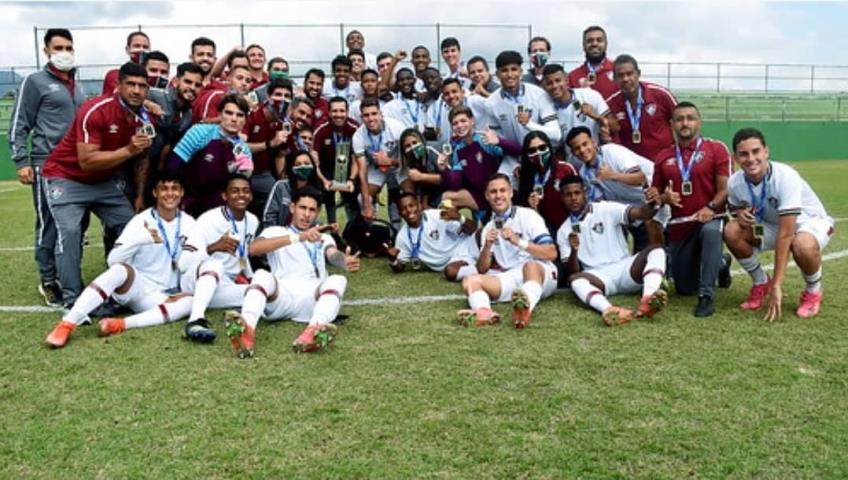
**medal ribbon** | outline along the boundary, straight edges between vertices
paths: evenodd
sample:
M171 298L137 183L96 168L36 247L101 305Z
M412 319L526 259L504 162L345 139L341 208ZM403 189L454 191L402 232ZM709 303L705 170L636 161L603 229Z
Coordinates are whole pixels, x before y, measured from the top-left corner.
M677 165L683 181L688 183L690 180L692 171L699 158L700 150L703 142L703 138L699 136L696 143L695 148L689 160L688 169L684 164L684 159L682 151L679 144L675 144L675 154L677 161Z
M642 94L642 89L641 84L637 91L638 93L635 112L633 110L629 101L625 98L625 105L627 114L633 131L640 131L640 125L642 109L644 104L644 100Z

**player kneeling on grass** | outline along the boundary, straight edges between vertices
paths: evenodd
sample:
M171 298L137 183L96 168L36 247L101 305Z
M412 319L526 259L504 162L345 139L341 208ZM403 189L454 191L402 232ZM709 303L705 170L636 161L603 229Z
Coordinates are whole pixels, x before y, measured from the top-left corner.
M821 254L834 232L834 221L827 214L821 202L806 181L790 165L769 161L769 150L761 131L746 127L735 134L733 140L734 157L741 167L728 181L729 204L736 217L724 229L724 240L729 249L752 278L753 284L747 299L740 307L752 311L760 309L767 294L770 299L765 318L769 322L781 317L782 285L790 251L801 271L806 284L796 311L798 317L809 318L819 313L823 296L821 282L822 277ZM775 250L774 277L770 280L761 267L757 254L768 250Z
M97 277L82 293L68 312L46 339L47 344L54 347L63 347L67 342L72 331L87 318L90 313L111 296L119 303L137 312L153 309L168 318L178 318L187 314L191 306L191 297L179 294L179 275L178 264L187 234L193 230L196 222L191 216L178 210L185 191L178 176L170 171L161 171L153 187L153 195L156 200L156 206L145 210L135 216L126 226L106 260L110 268ZM108 335L130 328L146 326L145 320L139 321L131 317L125 321L121 319L105 319L100 322L101 333Z
M254 356L255 332L260 316L272 320L288 318L308 325L292 344L295 352L309 352L323 348L336 337L336 327L331 324L338 314L347 283L343 275L328 275L326 262L350 272L359 271L359 254L351 255L349 246L347 252L341 252L330 235L324 232L336 229L336 225L314 226L321 206L321 192L311 186L295 192L291 206L291 223L289 227L275 226L266 228L250 246L251 255L267 254L272 271L257 270L245 295L241 313L227 311L227 331L237 356L247 358Z
M398 210L405 223L398 232L395 242L395 247L386 246L392 270L398 274L406 269L419 270L423 265L434 271L442 272L449 281L460 280L477 273L476 266L479 250L474 237L476 230L476 222L461 215L449 200L443 201L441 209L427 209L422 212L421 201L413 193L403 192L397 200Z
M466 325L482 326L499 323L499 316L491 310L490 299L504 302L511 299L513 309L512 318L515 327L521 329L529 324L532 311L541 298L546 298L555 291L557 284L557 269L553 262L557 255L556 247L541 216L530 208L520 207L512 205L513 189L508 176L497 173L488 180L484 194L493 214L491 220L484 226L481 237L482 246L477 264L478 274L464 279L462 285L468 296L470 310L459 310L457 320Z
M568 176L560 182L561 198L569 216L559 229L557 235L557 242L565 269L571 276L569 280L574 294L583 302L602 313L604 323L609 326L627 323L633 319L634 311L625 308L613 306L605 296L638 292L641 283L642 297L635 315L639 317L651 317L667 304L667 293L661 288L665 272L666 256L662 246L650 246L631 256L622 227L627 227L636 221L651 218L657 212L654 205L637 207L615 202L588 202L586 185L580 176Z

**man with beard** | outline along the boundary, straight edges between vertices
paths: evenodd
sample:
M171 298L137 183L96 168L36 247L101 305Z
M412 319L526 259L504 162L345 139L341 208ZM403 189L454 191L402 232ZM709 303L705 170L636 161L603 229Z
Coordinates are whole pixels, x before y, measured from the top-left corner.
M201 92L193 103L192 114L195 122L214 123L219 122L219 112L217 107L223 97L229 94L235 94L243 97L249 92L252 79L248 66L235 66L229 72L225 88L205 89Z
M356 208L356 199L354 195L355 185L353 179L357 177L358 173L354 167L352 143L352 138L358 127L357 123L349 117L347 101L341 97L334 97L329 100L330 106L330 118L318 127L314 132L313 149L318 155L318 169L317 174L323 185L324 189L322 200L326 209L327 223L336 223L336 192L333 188L333 183L335 176L336 162L339 155L339 145L346 143L348 152L346 178L349 182L347 191L342 193L345 204L348 219L352 219L357 213ZM376 83L376 71L367 70L372 72Z
M145 56L150 50L150 40L147 34L141 31L136 31L128 34L125 49L131 63L142 64ZM119 67L108 71L104 79L102 87L101 95L111 95L115 90L118 84Z
M213 68L217 60L216 53L216 45L214 41L206 37L198 37L192 41L191 46L190 61L195 64L201 67L204 74L203 88L222 88L223 83L216 80L211 74Z
M303 90L305 95L312 103L314 110L312 117L312 127L315 128L325 121L329 116L329 105L328 100L322 97L325 79L325 74L322 69L315 68L308 70L304 78Z
M541 88L543 87L543 70L550 60L551 48L550 42L544 37L538 36L533 38L529 41L527 50L529 55L532 68L520 79L526 84L531 84Z
M584 30L582 43L586 62L570 72L568 76L569 88L591 88L599 92L605 100L619 89L614 80L613 63L607 56L607 38L605 30L599 26L590 26Z
M487 98L501 86L490 73L487 61L482 56L473 56L466 64L469 77L472 83L471 89L473 93L482 97Z

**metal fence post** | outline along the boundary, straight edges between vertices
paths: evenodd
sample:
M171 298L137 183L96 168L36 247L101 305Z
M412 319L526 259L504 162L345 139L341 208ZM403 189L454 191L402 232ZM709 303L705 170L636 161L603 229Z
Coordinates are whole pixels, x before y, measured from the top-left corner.
M842 97L838 96L837 95L836 110L836 121L839 122L841 118L841 111Z
M340 22L339 26L339 30L340 50L340 54L344 54L345 43L344 32L344 24Z
M533 29L532 24L528 24L527 28L528 30L528 46L530 42L530 41L533 37Z
M815 77L815 65L811 65L810 68L810 94L814 93L815 89L814 87Z
M436 43L435 48L437 55L437 68L441 73L441 62L442 58L440 52L441 35L440 28L440 23L437 22L435 25L436 39Z
M786 99L784 96L781 100L781 121L784 122L786 121Z
M666 88L670 90L671 88L671 62L667 63L667 83Z
M245 33L244 24L240 22L239 26L240 34L240 43L244 48L245 44Z
M717 62L716 67L716 92L720 92L721 72L721 64Z
M34 43L35 61L36 69L40 71L40 60L38 44L38 27L33 25Z
M729 96L725 96L725 121L729 123L730 121L730 98Z
M765 94L766 93L768 93L769 81L769 66L767 63L765 66L764 87Z

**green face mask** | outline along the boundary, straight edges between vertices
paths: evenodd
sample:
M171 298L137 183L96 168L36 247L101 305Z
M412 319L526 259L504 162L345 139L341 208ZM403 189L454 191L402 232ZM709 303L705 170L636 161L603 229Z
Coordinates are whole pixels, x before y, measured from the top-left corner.
M412 149L412 153L416 159L421 159L425 157L426 153L426 148L424 144L416 144Z
M270 80L279 79L286 79L288 78L288 74L287 72L279 71L273 71L269 72L269 78Z
M293 174L299 178L304 180L308 180L311 176L315 168L311 165L299 165L301 166L296 166L292 168Z
M549 150L540 154L540 160L543 167L547 166L550 160L551 156L551 151Z

